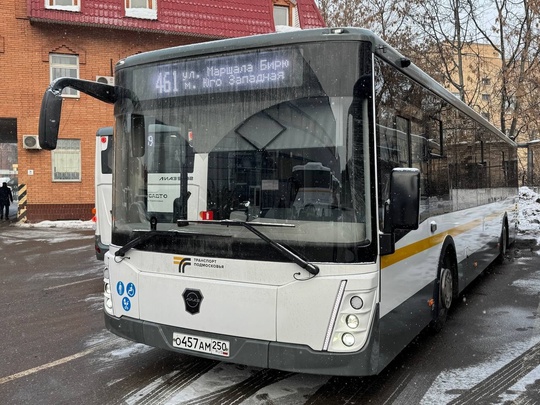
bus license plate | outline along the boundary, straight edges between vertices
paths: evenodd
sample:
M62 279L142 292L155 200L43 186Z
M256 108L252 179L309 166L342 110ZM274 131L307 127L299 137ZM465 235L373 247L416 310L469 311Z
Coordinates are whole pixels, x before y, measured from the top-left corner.
M175 332L173 335L173 347L200 352L216 355L229 358L230 350L229 342L227 341L184 334Z

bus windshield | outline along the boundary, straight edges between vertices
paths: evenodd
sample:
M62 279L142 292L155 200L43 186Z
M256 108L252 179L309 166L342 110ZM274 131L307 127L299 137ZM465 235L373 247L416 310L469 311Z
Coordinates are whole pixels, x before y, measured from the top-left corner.
M149 230L153 221L157 230L199 235L198 241L207 237L213 253L228 256L232 246L240 240L244 247L262 242L243 227L220 227L218 221L231 220L270 225L263 228L267 236L304 254L308 259L333 260L348 262L360 260L356 250L373 239L370 206L371 173L369 169L369 97L357 88L369 71L370 53L365 51L366 44L344 42L336 44L312 44L190 59L124 69L119 76L136 96L116 103L116 154L122 167L116 167L113 242L122 246L132 238L134 231ZM184 229L177 226L177 220L207 220L216 222L216 226L199 226L195 223ZM350 56L355 62L339 63L333 52ZM276 226L285 223L293 226Z

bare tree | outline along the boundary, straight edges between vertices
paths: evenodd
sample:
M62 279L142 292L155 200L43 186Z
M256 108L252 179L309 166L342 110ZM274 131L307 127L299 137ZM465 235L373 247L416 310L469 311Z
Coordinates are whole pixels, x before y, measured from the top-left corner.
M412 46L414 37L411 30L412 25L409 20L408 8L411 4L397 0L316 0L320 10L328 26L350 26L369 29L378 35L387 42L406 55L410 57L410 53L416 50L416 47Z
M362 23L362 17L360 13L362 2L359 0L316 0L320 11L327 25L331 27L358 26Z
M501 130L511 138L516 140L521 134L534 130L530 126L531 122L523 122L522 116L530 116L531 110L537 113L538 109L537 95L531 98L531 93L526 89L537 88L539 55L538 43L539 39L537 28L534 23L540 18L538 0L511 1L507 0L493 0L491 6L496 12L496 20L493 26L486 28L480 24L480 16L483 10L477 8L472 1L468 0L473 18L482 39L486 41L500 57L501 63L499 99L499 121ZM538 127L535 119L533 123Z
M497 120L496 125L511 138L522 143L540 139L540 121L538 113L540 109L540 0L421 0L409 0L402 2L395 0L316 0L326 21L329 26L355 26L367 28L379 35L453 92L466 103L488 117ZM521 171L527 170L523 165Z
M467 0L426 0L418 3L411 10L412 19L424 45L423 53L424 57L417 62L424 69L446 85L458 95L460 99L469 104L474 104L477 96L476 88L471 91L471 81L466 77L466 73L471 71L470 61L475 49L469 47L473 35L472 24L468 11Z
M539 109L539 97L535 96L539 83L538 75L540 37L538 31L540 0L487 0L480 2L472 0L410 0L405 2L394 0L317 0L321 12L329 26L356 26L370 29L410 58L426 71L453 91L466 103L497 120L501 130L514 139L524 133L538 133L537 118L532 119ZM492 76L488 99L485 80Z
M419 62L427 72L442 72L442 77L436 77L455 91L463 101L497 120L500 129L513 139L530 130L530 120L527 124L523 119L529 108L535 108L538 112L537 97L531 98L527 88L533 87L538 66L538 47L539 37L533 24L539 18L538 9L539 0L490 0L479 2L472 0L427 0L418 4L413 13L413 20L431 48L425 51L423 55L431 55ZM487 78L493 78L489 91L483 87Z

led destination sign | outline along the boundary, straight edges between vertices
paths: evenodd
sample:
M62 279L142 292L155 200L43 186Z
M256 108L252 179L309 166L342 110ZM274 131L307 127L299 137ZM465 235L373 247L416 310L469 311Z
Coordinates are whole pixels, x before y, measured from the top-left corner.
M148 67L134 72L134 87L140 99L184 96L213 93L301 86L303 81L303 60L300 52L289 48L271 51L237 54L208 58L189 60L180 60L176 62Z

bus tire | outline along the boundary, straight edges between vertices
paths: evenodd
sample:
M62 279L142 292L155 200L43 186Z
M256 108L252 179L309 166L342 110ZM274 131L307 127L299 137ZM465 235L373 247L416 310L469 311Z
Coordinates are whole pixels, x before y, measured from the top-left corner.
M505 263L504 262L508 247L508 234L506 218L503 221L503 223L498 245L499 249L499 254L496 259L496 263L499 264Z
M443 327L446 322L447 316L456 296L457 286L457 270L454 257L453 250L447 248L443 257L440 258L438 273L434 295L433 319L430 325L430 329L435 332L439 332Z

